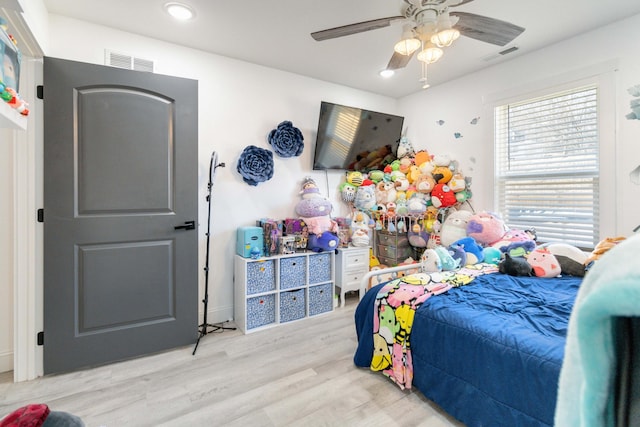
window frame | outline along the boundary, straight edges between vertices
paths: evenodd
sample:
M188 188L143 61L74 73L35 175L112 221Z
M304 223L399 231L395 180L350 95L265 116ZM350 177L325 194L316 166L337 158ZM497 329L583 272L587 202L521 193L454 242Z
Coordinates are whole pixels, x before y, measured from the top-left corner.
M484 98L484 103L488 113L495 121L495 108L503 105L516 103L591 85L596 86L598 91L598 121L599 139L598 143L599 155L599 205L600 219L595 232L596 238L601 239L608 236L615 236L621 213L617 210L617 202L621 196L615 185L617 164L616 81L617 61L614 60L582 69L528 83L502 92L489 95ZM499 212L499 203L497 191L497 181L495 152L496 146L496 130L494 126L491 142L493 155L492 160L493 182L492 205L494 211ZM586 251L593 247L585 247Z

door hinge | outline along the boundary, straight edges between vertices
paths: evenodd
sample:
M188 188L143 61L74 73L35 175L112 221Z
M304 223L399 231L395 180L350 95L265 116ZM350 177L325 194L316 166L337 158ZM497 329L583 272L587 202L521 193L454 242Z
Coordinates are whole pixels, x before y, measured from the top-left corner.
M44 221L44 209L41 208L37 210L37 222L43 223Z
M43 99L44 97L44 90L43 85L37 85L36 88L36 95L38 99Z
M44 343L44 333L45 332L41 331L37 333L37 344L38 346L42 346Z

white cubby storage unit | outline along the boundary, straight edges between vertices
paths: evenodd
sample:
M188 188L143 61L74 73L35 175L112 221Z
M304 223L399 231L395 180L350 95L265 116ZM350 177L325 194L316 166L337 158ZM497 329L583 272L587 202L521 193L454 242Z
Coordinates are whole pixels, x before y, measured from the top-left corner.
M251 259L235 255L234 321L244 334L333 311L334 291L335 252L306 252Z

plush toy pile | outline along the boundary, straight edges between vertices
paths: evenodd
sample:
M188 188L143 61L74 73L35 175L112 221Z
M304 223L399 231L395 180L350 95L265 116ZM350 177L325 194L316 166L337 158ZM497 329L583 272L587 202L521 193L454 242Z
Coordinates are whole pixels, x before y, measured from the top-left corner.
M331 218L332 206L331 202L320 194L319 190L314 180L307 176L303 182L301 192L300 190L301 199L296 206L296 214L303 219L307 226L309 235L307 244L307 248L316 252L335 250L338 246L339 239L337 235L338 229L338 223Z
M422 269L427 272L454 270L460 267L482 263L498 265L501 272L512 275L528 275L540 277L555 277L561 274L584 276L587 263L587 255L576 247L566 244L550 244L537 246L535 229L523 230L509 228L497 213L483 211L475 213L471 205L470 179L459 168L458 163L448 155L431 155L425 150L415 151L407 139L403 138L400 142L396 158L386 156L379 169L371 170L365 174L356 171L346 173L345 182L339 187L342 200L352 208L351 223L352 245L369 246L368 232L370 228L406 234L409 242L421 255Z

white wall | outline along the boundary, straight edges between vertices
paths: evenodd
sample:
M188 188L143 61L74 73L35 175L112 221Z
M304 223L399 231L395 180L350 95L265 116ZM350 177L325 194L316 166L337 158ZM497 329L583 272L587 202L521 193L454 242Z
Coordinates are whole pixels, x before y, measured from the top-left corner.
M640 35L640 14L617 23L596 30L453 81L404 98L399 101L398 113L404 115L408 124L408 135L416 149L424 148L436 153L448 152L459 161L464 171L473 177L473 202L476 209L493 209L493 140L492 101L542 87L546 84L555 84L608 70L613 84L614 107L604 112L604 150L601 154L602 178L606 184L602 195L608 200L603 204L601 214L603 219L602 237L617 235L630 235L635 227L640 224L640 186L631 183L628 174L640 164L640 120L626 120L625 115L630 112L629 103L632 98L627 92L628 87L640 84L640 56L638 52L638 39ZM481 117L477 125L469 124L474 117ZM459 131L463 136L457 139L452 135ZM445 120L443 125L436 124L437 120Z
M261 217L282 218L295 216L294 209L299 200L298 191L305 175L312 176L324 192L334 200L335 214L345 214L337 196L337 188L342 179L342 173L318 173L311 170L320 101L325 100L394 113L396 101L392 99L364 92L162 42L58 16L50 15L49 56L98 64L104 64L104 50L108 49L154 60L157 73L195 79L199 81L199 133L200 265L204 266L206 236L207 206L205 199L209 160L213 149L217 151L221 162L226 162L226 167L218 169L213 191L210 275L209 320L215 322L231 318L233 309L233 261L236 229L241 226L252 225ZM303 132L305 148L301 157L284 159L274 156L275 173L272 179L255 187L245 184L236 170L237 159L244 148L250 144L269 149L267 134L283 120L289 120ZM201 273L201 291L204 285L204 277ZM79 37L80 34L91 34L91 37Z
M13 247L14 237L13 226L14 222L13 207L13 150L14 142L13 131L0 128L0 197L2 201L0 205L0 373L13 369L13 302Z

